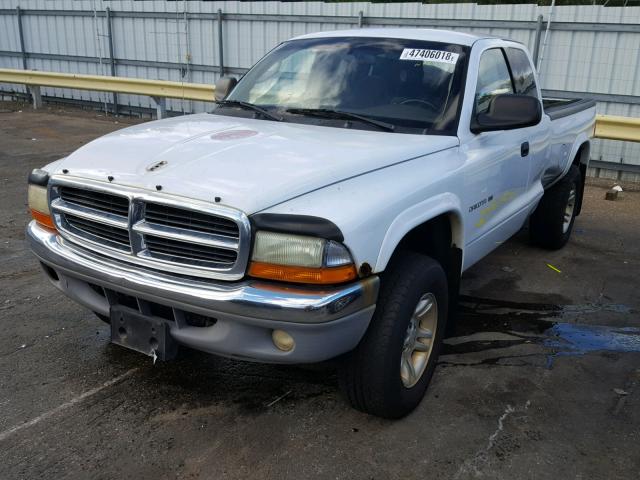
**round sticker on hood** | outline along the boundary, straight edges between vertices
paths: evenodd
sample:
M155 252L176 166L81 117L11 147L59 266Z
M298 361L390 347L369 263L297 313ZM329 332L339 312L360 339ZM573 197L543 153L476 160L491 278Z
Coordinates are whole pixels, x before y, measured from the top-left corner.
M210 138L214 140L226 141L227 140L234 140L246 138L254 136L258 134L258 131L248 130L230 130L212 134Z

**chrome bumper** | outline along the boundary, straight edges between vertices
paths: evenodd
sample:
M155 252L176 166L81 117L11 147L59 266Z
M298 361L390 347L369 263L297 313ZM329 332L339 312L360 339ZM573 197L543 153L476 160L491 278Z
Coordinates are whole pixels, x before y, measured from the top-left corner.
M109 315L110 302L91 288L91 284L179 310L201 314L216 319L216 323L209 327L171 325L171 334L179 342L194 348L216 354L252 360L288 363L305 363L325 360L349 351L357 345L367 328L375 307L380 279L374 276L346 285L335 287L302 287L251 280L226 283L180 277L115 261L71 244L59 236L31 222L27 228L27 239L34 254L46 265L54 270L58 278L49 278L54 285L79 303L103 315ZM273 329L283 329L293 336L296 346L289 353L278 350L270 340Z

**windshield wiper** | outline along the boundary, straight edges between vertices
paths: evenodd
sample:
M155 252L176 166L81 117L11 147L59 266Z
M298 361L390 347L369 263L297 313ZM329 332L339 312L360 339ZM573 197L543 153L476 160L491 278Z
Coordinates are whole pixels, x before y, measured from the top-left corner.
M272 113L254 104L248 102L233 100L220 100L215 102L216 104L222 106L236 107L241 108L247 110L251 110L260 114L272 120L277 121L283 121L283 118Z
M377 127L389 131L394 131L396 127L392 124L385 122L373 119L369 117L350 112L330 109L295 108L289 108L284 111L288 113L304 115L310 115L327 118L357 120Z

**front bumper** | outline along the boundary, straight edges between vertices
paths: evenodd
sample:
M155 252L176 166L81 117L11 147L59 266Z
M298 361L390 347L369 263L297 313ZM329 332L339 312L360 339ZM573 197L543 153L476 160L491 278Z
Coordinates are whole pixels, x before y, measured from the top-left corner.
M115 298L113 292L124 294L137 300L142 312L148 311L149 302L171 308L173 316L169 332L181 344L210 353L250 360L280 363L310 363L330 359L353 349L359 342L367 328L375 308L380 279L375 276L337 287L303 287L252 280L225 283L175 276L116 261L74 245L32 221L27 228L27 239L33 252L48 269L45 269L51 282L72 299L98 313L107 316ZM283 329L295 339L295 347L288 353L275 348L271 335L274 329ZM181 321L187 312L215 319L214 325L202 327L191 326Z

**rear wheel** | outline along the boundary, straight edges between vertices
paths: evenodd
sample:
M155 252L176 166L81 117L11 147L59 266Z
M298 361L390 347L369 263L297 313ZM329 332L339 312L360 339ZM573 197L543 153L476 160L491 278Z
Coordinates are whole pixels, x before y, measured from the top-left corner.
M532 242L542 247L553 250L562 248L569 240L578 208L578 200L581 183L581 177L579 169L573 164L568 173L556 184L545 192L538 206L530 219L530 234Z
M408 414L420 403L434 372L446 323L448 300L446 275L439 263L426 256L410 252L401 252L394 259L385 273L375 312L368 330L357 348L346 358L341 370L341 385L351 404L359 410L386 418L399 418Z

